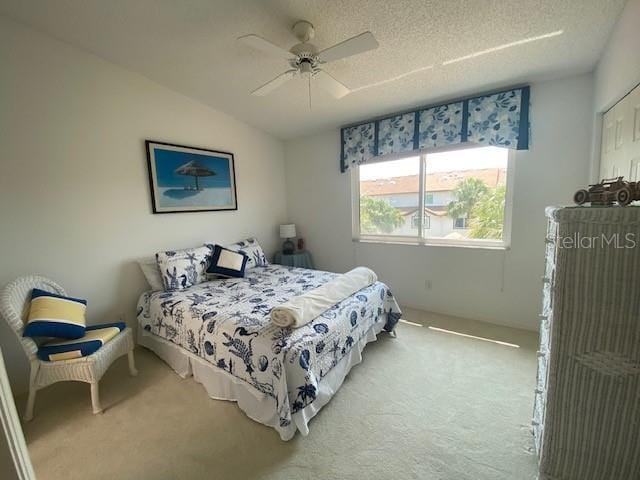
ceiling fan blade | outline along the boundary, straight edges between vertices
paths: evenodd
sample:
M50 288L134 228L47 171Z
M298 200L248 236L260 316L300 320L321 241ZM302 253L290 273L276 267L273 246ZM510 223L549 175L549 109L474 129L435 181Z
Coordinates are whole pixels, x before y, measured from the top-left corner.
M330 94L337 99L339 99L345 96L351 92L351 90L328 73L326 71L320 70L314 75L314 79L318 86Z
M297 70L291 70L287 71L283 73L251 92L252 95L257 96L264 96L276 89L291 79L297 74Z
M377 48L379 45L375 38L371 32L365 32L361 34L344 41L326 49L320 52L318 56L320 62L327 63L369 51Z
M269 55L289 60L295 58L295 55L285 49L278 46L259 36L252 34L242 36L237 39L240 42L250 47L263 52Z

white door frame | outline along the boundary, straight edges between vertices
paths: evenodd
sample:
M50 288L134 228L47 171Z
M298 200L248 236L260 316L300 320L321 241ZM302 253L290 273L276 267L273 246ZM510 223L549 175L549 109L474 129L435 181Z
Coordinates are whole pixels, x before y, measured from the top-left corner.
M7 444L11 453L18 480L35 480L35 476L29 455L10 386L1 348L0 350L0 420L5 433Z

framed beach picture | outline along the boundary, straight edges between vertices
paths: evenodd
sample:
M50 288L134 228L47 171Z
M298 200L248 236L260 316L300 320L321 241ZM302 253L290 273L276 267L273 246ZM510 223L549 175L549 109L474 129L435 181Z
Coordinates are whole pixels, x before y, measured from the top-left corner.
M169 213L226 210L237 210L234 158L232 153L218 151L146 140L146 145L151 195L154 213Z

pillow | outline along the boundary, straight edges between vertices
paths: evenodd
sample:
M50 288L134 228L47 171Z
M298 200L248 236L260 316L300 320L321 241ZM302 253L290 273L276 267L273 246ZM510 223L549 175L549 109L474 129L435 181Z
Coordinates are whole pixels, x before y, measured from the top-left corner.
M213 254L210 266L207 270L207 273L223 277L235 277L240 278L244 277L245 269L249 259L246 255L224 248L219 245L214 245Z
M164 289L162 278L158 265L157 261L155 257L145 257L137 260L138 263L150 287L154 291L159 291Z
M62 296L42 290L34 288L31 295L31 300L27 324L22 335L26 337L52 337L70 339L80 338L84 335L86 326L85 313L87 301L85 300Z
M249 238L224 247L230 250L236 251L245 255L248 257L247 265L247 269L252 269L256 267L263 267L269 265L269 263L261 247L256 238Z
M121 322L116 323L88 326L83 337L73 340L68 340L64 341L56 340L44 343L38 350L37 354L40 359L46 361L55 361L66 360L88 356L95 352L103 345L113 338L119 333L126 328L125 323Z
M209 263L211 252L208 247L199 247L197 248L173 251L160 252L156 254L157 265L161 273L163 284L165 290L172 290L183 289L206 281L206 270Z

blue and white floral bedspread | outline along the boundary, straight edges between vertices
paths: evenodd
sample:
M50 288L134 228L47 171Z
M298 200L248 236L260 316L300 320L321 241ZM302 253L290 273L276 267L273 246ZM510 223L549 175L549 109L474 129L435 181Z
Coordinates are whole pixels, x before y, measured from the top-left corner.
M383 323L385 330L392 331L402 314L388 286L378 282L360 291L336 305L309 324L297 329L277 327L270 322L269 315L272 308L295 296L316 288L334 278L337 274L319 271L270 265L251 269L243 279L214 280L177 291L144 293L138 303L138 322L141 327L188 350L250 384L261 392L275 399L281 426L290 425L292 415L314 401L321 380L375 324Z

